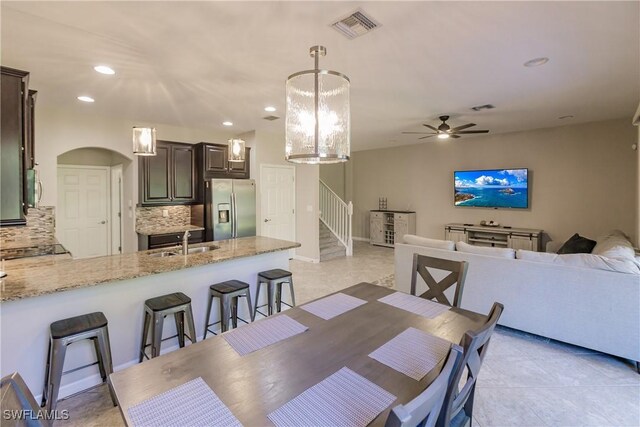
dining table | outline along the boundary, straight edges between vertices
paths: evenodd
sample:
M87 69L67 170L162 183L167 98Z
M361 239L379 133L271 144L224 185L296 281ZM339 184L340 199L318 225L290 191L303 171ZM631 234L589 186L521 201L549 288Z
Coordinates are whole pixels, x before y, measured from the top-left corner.
M396 292L392 289L364 282L339 291L368 302L327 321L297 306L269 317L285 315L308 327L306 331L240 357L221 334L111 374L109 380L125 423L129 426L134 425L127 410L132 406L200 377L214 392L244 426L273 426L267 415L345 366L394 395L398 398L371 422L371 426L383 426L391 409L398 404L405 404L417 396L436 378L442 367L445 357L421 379L416 380L370 357L372 352L409 328L415 328L458 345L466 331L478 329L486 322L488 316L453 307L433 318L426 318L377 300Z

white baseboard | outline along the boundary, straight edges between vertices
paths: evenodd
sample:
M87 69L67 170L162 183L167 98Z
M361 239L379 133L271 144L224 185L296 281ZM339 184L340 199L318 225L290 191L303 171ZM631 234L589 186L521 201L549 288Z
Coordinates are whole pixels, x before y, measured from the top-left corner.
M321 261L318 259L316 259L302 256L298 255L294 255L293 259L301 261L314 263L318 263Z
M352 240L356 241L360 241L369 242L370 239L369 238L361 237L357 237L353 236L352 239Z

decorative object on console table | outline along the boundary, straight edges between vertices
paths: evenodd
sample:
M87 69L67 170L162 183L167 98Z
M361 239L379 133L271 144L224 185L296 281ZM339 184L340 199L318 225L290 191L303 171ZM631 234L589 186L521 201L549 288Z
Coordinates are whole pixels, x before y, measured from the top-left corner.
M415 234L416 230L416 213L412 211L372 210L370 213L370 243L374 245L390 247L394 247L395 243L402 242L402 237L406 234Z
M379 205L378 209L381 210L387 210L387 198L385 197L380 197L379 200Z
M141 206L191 204L196 203L197 199L196 182L196 168L194 146L190 144L166 141L157 141L156 156L144 156L139 158L139 190Z
M475 225L469 226L465 224L452 223L445 225L445 240L449 240L455 242L462 241L469 244L480 246L497 247L535 251L540 251L543 230L539 229L535 229L515 228L506 226L480 225Z

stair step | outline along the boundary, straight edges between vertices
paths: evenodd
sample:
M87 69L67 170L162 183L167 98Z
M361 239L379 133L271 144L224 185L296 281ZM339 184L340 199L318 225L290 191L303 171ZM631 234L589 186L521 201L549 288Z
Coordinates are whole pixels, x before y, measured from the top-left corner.
M320 256L324 255L337 253L341 253L346 256L346 250L343 245L340 247L334 247L322 249L320 251Z

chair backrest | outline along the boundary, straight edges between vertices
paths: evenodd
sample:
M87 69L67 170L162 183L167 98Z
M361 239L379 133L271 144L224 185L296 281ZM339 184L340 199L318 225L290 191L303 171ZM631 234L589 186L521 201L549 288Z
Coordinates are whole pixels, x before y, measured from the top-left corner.
M42 410L36 402L35 399L19 374L17 372L4 377L0 381L0 407L2 411L2 427L16 426L43 427L46 425L41 415ZM9 413L4 411L10 411Z
M486 322L481 328L475 331L467 331L463 337L460 344L463 349L463 356L456 365L452 374L444 404L438 422L438 426L448 426L450 421L468 404L468 408L472 407L476 382L485 356L487 351L490 339L504 308L502 304L495 302L493 305ZM461 388L461 379L464 372L467 367L467 378Z
M460 307L463 289L467 271L468 265L467 261L456 261L426 256L415 253L413 257L413 262L411 284L411 294L416 296L417 280L418 273L422 278L429 289L419 296L428 299L435 299L439 302L451 306ZM436 281L429 271L429 268L451 272L440 281ZM452 304L444 294L444 290L456 284L454 299Z
M443 405L449 382L455 366L462 357L462 348L454 344L451 348L447 359L441 371L437 377L421 394L405 405L398 405L391 410L385 424L385 427L413 427L418 426L433 427L438 419L439 414Z

